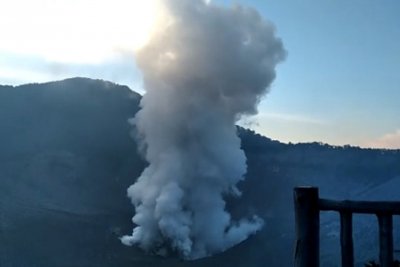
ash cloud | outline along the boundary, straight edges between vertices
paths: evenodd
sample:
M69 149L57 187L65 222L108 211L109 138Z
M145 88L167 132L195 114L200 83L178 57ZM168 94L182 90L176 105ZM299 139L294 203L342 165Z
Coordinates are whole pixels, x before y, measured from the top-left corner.
M165 0L164 4L170 19L163 29L155 33L148 44L136 53L136 60L143 75L146 93L141 100L141 108L134 120L143 154L149 165L134 184L127 189L136 212L132 220L135 226L131 235L122 237L121 241L127 245L136 245L147 251L162 255L174 253L185 259L197 259L221 252L243 241L262 228L263 220L256 216L234 221L226 208L225 196L241 196L236 184L243 179L246 172L246 157L240 146L240 140L237 135L235 124L242 116L256 113L259 99L266 94L275 76L275 66L285 58L285 52L281 40L275 36L274 26L263 18L253 9L237 5L233 7L224 7L198 0Z

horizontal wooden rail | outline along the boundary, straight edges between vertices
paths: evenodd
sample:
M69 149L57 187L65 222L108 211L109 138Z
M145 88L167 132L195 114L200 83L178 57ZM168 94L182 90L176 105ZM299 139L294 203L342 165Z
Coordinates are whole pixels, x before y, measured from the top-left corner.
M400 215L400 201L356 201L348 201L350 200L339 201L324 199L319 199L318 204L319 210L326 211L331 211L346 212L366 214L380 214L380 213L384 214L386 213L394 215Z
M400 215L400 201L352 201L348 200L340 201L319 198L318 188L314 187L298 187L294 189L294 200L296 227L296 243L294 265L296 267L319 267L319 235L320 211L335 211L340 213L340 222L341 228L340 237L342 260L342 267L353 267L354 263L352 217L352 213L373 214L377 216L379 225L379 255L381 267L391 267L393 263L393 215Z

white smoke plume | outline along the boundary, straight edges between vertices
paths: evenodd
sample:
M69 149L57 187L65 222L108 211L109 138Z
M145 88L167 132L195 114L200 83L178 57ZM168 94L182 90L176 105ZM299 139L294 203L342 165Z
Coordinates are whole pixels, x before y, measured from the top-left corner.
M275 35L273 25L266 21L253 9L240 6L224 7L201 0L164 0L170 19L163 29L154 34L148 44L136 53L136 60L143 75L146 92L141 101L141 109L134 119L145 158L150 163L135 183L129 187L128 194L135 208L136 213L132 220L135 225L132 235L121 237L122 242L127 245L137 245L147 251L163 255L174 253L185 259L197 259L221 252L243 241L262 227L263 221L258 216L234 222L226 208L224 197L228 195L241 196L236 184L243 179L246 172L246 160L244 152L240 148L240 140L237 135L235 124L241 116L256 113L258 101L267 91L275 76L275 67L286 55L281 41Z

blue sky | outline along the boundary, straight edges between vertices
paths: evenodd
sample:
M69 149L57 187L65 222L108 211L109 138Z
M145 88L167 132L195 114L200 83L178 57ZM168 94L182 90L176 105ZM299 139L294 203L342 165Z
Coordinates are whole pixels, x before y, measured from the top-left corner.
M335 144L350 144L368 146L400 147L400 137L398 133L400 126L400 76L398 72L400 68L400 1L346 0L284 0L274 1L270 0L256 1L245 1L256 8L267 18L275 24L279 35L282 39L288 52L287 60L278 67L278 75L270 93L260 105L259 126L253 126L259 131L278 140L297 142L302 141L320 141Z
M336 145L350 144L364 146L400 148L400 74L400 1L395 0L248 0L234 1L224 0L215 0L214 2L229 5L236 3L253 6L266 18L274 23L288 53L287 59L278 67L277 78L268 94L260 104L258 115L243 122L266 136L286 142L294 142L319 141ZM74 76L85 76L110 80L123 84L127 84L135 90L141 91L140 75L136 69L132 54L122 48L111 56L106 55L107 47L99 47L93 55L86 51L92 51L93 44L89 44L83 55L88 57L76 56L77 60L70 62L51 54L30 49L10 51L6 46L0 44L0 84L17 84L36 81L40 82ZM13 27L23 35L26 27L13 26L12 11L17 9L10 8L8 13L9 20L0 20L0 34L7 31L6 37L12 38ZM95 40L76 38L82 42L101 42L105 25L101 25L98 35L88 35ZM51 32L68 30L69 24L60 26ZM138 25L138 21L120 20L119 23ZM69 55L69 47L62 47L64 54ZM104 12L111 11L108 6L104 5ZM121 31L121 35L129 33L129 29ZM134 40L127 40L124 44L132 44ZM44 21L37 26L45 25L48 21ZM120 10L116 9L112 14L118 14ZM86 30L91 31L96 23ZM103 60L94 60L100 56Z

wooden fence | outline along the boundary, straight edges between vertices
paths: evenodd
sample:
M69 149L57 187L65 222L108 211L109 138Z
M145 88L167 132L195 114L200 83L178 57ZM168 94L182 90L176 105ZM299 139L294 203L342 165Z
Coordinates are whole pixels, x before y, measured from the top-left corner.
M354 267L354 256L352 226L352 213L369 214L377 215L379 227L379 258L381 267L392 267L393 261L393 215L400 215L400 202L374 201L338 201L319 198L318 188L314 187L296 187L294 191L295 217L296 225L296 237L294 267L319 267L319 245L320 211L336 211L340 213L340 233L341 255L342 267Z

